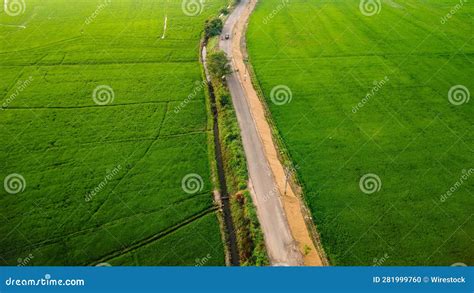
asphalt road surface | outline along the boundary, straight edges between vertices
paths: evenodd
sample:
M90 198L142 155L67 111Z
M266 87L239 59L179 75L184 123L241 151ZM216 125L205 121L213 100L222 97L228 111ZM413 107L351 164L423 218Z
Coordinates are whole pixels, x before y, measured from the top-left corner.
M233 104L236 112L241 131L249 172L254 202L257 208L257 212L264 235L265 241L271 264L278 266L294 266L303 265L303 258L297 247L289 226L280 197L280 193L266 158L262 141L251 113L245 90L238 74L235 72L227 77L227 81L232 97ZM240 49L240 40L234 35L237 30L244 31L247 18L254 6L250 4L249 0L242 0L228 18L224 26L222 36L229 35L229 39L221 38L219 46L224 50L231 61L234 70L238 70L236 63L244 61L233 58L241 58L242 54L234 54L233 50Z

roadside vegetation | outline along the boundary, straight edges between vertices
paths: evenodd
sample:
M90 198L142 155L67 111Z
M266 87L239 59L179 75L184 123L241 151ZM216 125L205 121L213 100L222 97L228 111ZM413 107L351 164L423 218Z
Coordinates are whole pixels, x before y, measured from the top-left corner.
M225 164L225 169L227 176L227 183L231 204L232 215L236 232L240 256L241 265L256 265L260 266L269 264L263 236L250 193L247 188L248 176L246 161L241 138L239 125L234 111L230 94L225 81L225 76L231 72L231 68L226 55L218 47L218 37L208 39L208 47L207 67L212 77L211 81L216 99L216 106L218 111L220 135L220 139L223 150L223 157Z
M221 18L217 17L215 18L210 19L212 20L206 20L205 24L205 28L204 30L206 39L207 38L211 38L211 37L219 35L221 33L223 26L223 22Z
M474 44L470 36L473 8L467 4L446 19L454 3L449 1L383 1L379 14L367 17L359 9L359 1L329 1L321 2L293 1L273 14L279 0L260 1L251 19L247 36L250 61L274 122L283 150L294 163L298 179L304 190L304 196L319 230L325 251L332 265L379 265L382 257L384 265L450 265L456 262L474 266L472 239L474 228L472 216L474 181L473 173L474 117L471 102L453 103L449 98L450 89L458 84L474 91L472 59Z
M213 52L209 54L208 55L208 63L207 63L209 71L212 76L215 80L220 80L221 82L225 79L226 75L230 74L232 72L228 59L226 55L223 51L216 51L218 52ZM225 104L227 105L227 100L226 98Z

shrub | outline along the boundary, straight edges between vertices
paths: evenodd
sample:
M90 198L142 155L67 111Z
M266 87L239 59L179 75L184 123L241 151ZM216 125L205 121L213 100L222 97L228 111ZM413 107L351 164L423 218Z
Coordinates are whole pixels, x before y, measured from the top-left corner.
M228 61L227 57L223 51L217 51L219 52L211 53L208 57L208 67L209 71L213 78L219 80L226 75L231 73L232 71Z
M219 18L214 18L205 22L205 34L207 38L208 38L219 35L222 31L223 27L223 23L221 19Z
M220 11L220 13L224 15L228 15L229 14L229 10L226 8L222 8Z

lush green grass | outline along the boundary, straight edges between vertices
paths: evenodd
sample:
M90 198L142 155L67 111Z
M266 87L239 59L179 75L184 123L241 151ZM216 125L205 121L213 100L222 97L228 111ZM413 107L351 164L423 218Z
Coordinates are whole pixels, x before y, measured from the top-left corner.
M459 83L474 92L473 40L472 35L474 6L467 2L443 25L441 20L459 1L383 1L379 14L369 17L359 12L359 1L292 1L282 9L277 9L280 0L260 1L249 26L248 39L251 61L268 103L276 125L292 158L299 168L299 176L305 191L305 195L321 235L324 247L332 263L336 265L371 265L376 264L393 265L449 265L458 262L474 265L474 175L465 180L446 201L440 199L461 178L463 170L474 168L474 114L472 102L455 107L448 100L448 90ZM289 104L279 106L272 103L269 92L277 85L286 85L292 90L293 98ZM381 190L369 195L360 191L359 180L367 173L376 173L381 181ZM386 75L388 80L360 109L352 110ZM274 8L278 13L269 18Z
M4 109L0 109L0 176L2 180L12 173L22 174L26 182L26 190L17 194L8 194L2 185L0 195L0 264L16 265L18 259L33 255L30 265L87 265L101 260L124 265L144 264L151 265L195 265L196 259L212 255L209 264L224 265L223 246L211 193L210 164L207 144L210 133L203 88L199 86L201 71L198 61L198 46L205 19L216 14L226 1L206 1L203 12L197 17L186 16L181 9L181 1L115 0L98 10L101 1L26 1L25 13L15 17L0 14L0 104ZM94 88L101 85L110 86L114 92L114 101L102 107L93 101ZM182 178L191 173L199 174L203 181L202 189L192 194L185 193L181 185ZM166 37L161 39L165 15L168 19ZM92 15L97 15L88 25L84 22ZM128 251L123 257L117 257L116 252ZM100 190L91 196L91 191L100 186ZM10 25L25 25L24 29ZM186 99L185 105L176 109Z
M125 254L110 261L111 265L119 265L130 264L133 260L136 265L165 265L172 263L179 265L210 266L222 265L224 262L224 256L222 252L222 246L220 243L220 228L212 214L203 217L180 229L175 232L165 236L155 242L144 246L130 253ZM188 239L193 239L193 241L188 241ZM207 253L204 249L208 249ZM168 248L173 247L173 249Z

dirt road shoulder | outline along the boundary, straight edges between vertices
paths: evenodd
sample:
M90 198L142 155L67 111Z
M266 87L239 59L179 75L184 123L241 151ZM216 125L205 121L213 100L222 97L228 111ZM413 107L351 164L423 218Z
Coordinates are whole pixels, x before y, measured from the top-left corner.
M271 129L265 115L265 107L259 97L253 85L244 61L247 54L245 44L242 40L245 34L249 17L256 4L255 0L248 1L248 3L235 27L232 43L232 49L234 60L234 65L238 72L238 78L245 92L257 130L262 141L265 155L279 191L290 229L300 251L303 255L305 265L312 266L318 266L327 265L324 253L319 244L315 245L308 228L315 228L313 227L308 227L304 217L303 210L304 206L300 196L296 194L290 186L285 187L286 181L285 169L278 156L278 149L274 142Z

